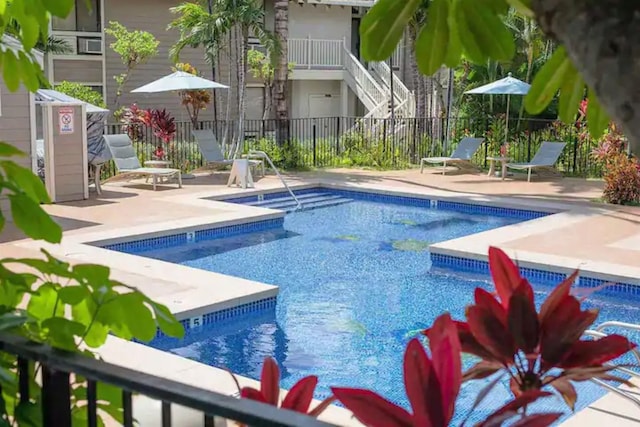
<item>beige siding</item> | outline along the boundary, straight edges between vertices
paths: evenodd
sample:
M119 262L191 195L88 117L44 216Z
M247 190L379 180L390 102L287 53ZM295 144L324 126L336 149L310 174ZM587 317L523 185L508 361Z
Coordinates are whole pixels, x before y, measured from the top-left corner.
M103 78L102 71L102 60L59 60L53 59L53 70L54 82L70 81L72 82L91 83L100 84Z
M18 92L11 92L5 87L3 82L0 79L0 140L11 144L29 155L31 154L31 134L30 111L30 99L29 94L22 86ZM24 167L31 168L31 161L30 156L24 157L14 158L15 161ZM3 198L0 201L0 208L5 216L10 217L7 200Z
M188 116L175 93L141 94L130 94L131 90L172 72L172 64L169 58L169 50L179 37L178 31L167 30L168 25L174 17L170 12L170 8L179 4L177 0L138 0L134 2L122 0L109 0L105 5L105 26L110 21L117 21L126 26L129 30L138 29L151 32L160 42L158 55L146 64L142 65L135 69L120 99L120 105L129 105L134 102L144 108L166 108L173 113L178 121L188 121ZM227 98L231 97L231 118L235 118L235 107L237 103L237 82L236 67L238 63L236 49L228 47L219 53L220 62L216 77L217 81L231 86L230 90L215 90L218 101L218 118L225 119ZM106 36L106 86L107 102L110 108L114 99L116 88L113 76L121 73L125 70L118 57L108 46L114 39L110 36ZM205 78L212 78L211 67L204 60L204 52L203 48L193 49L188 48L183 51L180 58L181 62L189 62L197 68ZM256 90L251 90L247 101L251 114L251 118L257 118L254 113L255 105L263 101L255 98ZM213 112L209 109L202 112L200 116L201 120L210 120ZM246 83L255 85L259 82L249 73Z
M120 105L129 105L134 102L145 108L166 108L175 115L177 120L188 120L188 116L179 101L176 93L140 94L131 94L131 90L171 73L173 65L169 59L169 50L179 37L177 32L166 30L173 17L168 9L179 4L177 0L108 0L105 5L105 27L111 21L117 21L124 25L130 30L138 29L151 32L160 42L158 55L147 63L136 68L133 72L124 90L120 100ZM108 45L113 42L113 37L106 35L106 64L107 104L112 107L116 89L113 76L120 74L124 71L124 66L121 62L119 57ZM186 49L181 56L181 61L190 63L198 68L204 77L211 78L211 67L205 64L203 50ZM203 116L208 113L204 111Z
M84 181L86 173L86 164L83 157L83 147L84 142L82 138L81 126L82 124L81 109L75 106L74 122L75 132L71 134L59 134L58 107L53 107L53 122L55 143L53 152L53 156L55 188L55 202L60 202L80 200L84 199Z

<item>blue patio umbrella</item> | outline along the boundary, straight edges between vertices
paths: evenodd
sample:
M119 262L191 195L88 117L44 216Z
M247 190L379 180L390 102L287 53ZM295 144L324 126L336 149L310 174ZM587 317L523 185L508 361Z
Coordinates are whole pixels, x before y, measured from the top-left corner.
M505 143L507 142L509 123L510 97L512 95L526 95L529 91L531 86L528 84L522 81L512 77L511 73L508 73L508 76L504 78L482 86L466 91L465 94L480 94L507 95L507 111L505 135Z

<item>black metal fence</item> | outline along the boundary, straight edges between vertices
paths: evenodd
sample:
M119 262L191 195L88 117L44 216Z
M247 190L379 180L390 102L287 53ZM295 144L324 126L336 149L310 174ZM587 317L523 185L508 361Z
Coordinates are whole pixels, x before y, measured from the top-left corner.
M328 427L332 425L298 413L280 409L251 400L240 399L110 364L78 354L59 351L29 341L22 337L0 333L0 351L17 357L18 391L21 403L28 405L36 390L30 390L35 363L39 364L39 371L41 375L42 426L72 427L71 397L75 390L70 383L73 378L74 388L81 377L86 383L86 425L92 427L102 425L98 419L98 390L104 383L122 389L122 413L125 427L134 426L133 395L140 394L161 401L162 427L170 427L172 423L171 409L173 403L201 412L204 426L214 427L215 416L253 426L288 427L300 426L311 427ZM185 425L179 420L172 425ZM79 425L75 420L73 426Z
M504 118L453 118L449 126L444 118L418 118L370 119L347 117L328 117L295 119L288 120L286 126L288 137L284 144L276 143L276 120L246 120L244 124L245 143L244 150L257 149L267 152L277 166L287 169L300 169L320 167L368 167L388 169L409 167L418 163L422 157L448 155L463 136L484 137L486 142L474 157L474 162L481 167L486 167L486 156L497 154L500 144L504 141L506 125ZM581 128L571 125L564 125L552 120L530 119L521 119L511 118L508 131L508 156L515 162L529 162L543 141L556 141L568 143L557 164L558 169L567 175L585 177L601 176L601 168L594 162L591 153L598 143L581 135ZM188 171L203 165L203 159L191 133L193 126L190 122L178 122L174 141L166 148L167 158L173 166ZM139 127L135 132L133 140L141 161L151 160L159 140L148 127ZM204 121L198 124L201 129L213 129L219 141L237 141L238 121ZM107 133L123 133L123 125L108 125ZM105 177L115 174L115 168L111 165L105 168ZM450 131L450 139L446 137L448 127ZM230 143L224 147L230 149Z

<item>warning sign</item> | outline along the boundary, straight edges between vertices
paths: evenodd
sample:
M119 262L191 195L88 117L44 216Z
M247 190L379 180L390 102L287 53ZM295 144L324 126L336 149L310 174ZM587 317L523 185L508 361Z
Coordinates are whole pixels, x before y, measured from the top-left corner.
M60 134L70 134L74 133L74 109L71 107L62 107L58 109L59 123Z

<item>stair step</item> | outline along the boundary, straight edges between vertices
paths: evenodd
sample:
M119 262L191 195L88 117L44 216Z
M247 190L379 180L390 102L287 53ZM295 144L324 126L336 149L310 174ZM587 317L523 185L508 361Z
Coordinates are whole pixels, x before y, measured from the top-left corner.
M263 207L266 205L293 200L290 194L279 197L261 200L258 200L246 203L248 205ZM334 196L330 193L318 192L314 192L310 193L300 194L301 195L296 194L296 197L301 201L313 198L321 197Z
M302 204L302 211L311 210L319 208L335 206L343 204L352 202L352 199L342 198L333 199ZM297 208L297 204L293 201L287 205L277 207L273 207L269 206L271 208L285 211L287 213L295 211Z
M310 204L326 202L344 199L343 197L334 195L325 195L316 197L313 198L299 199L303 206ZM297 207L297 203L293 198L289 197L287 200L283 200L273 203L265 203L258 206L273 209L279 209L283 210L287 207L293 206L293 208Z

